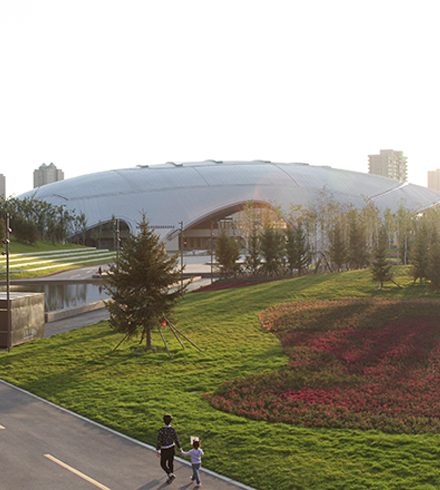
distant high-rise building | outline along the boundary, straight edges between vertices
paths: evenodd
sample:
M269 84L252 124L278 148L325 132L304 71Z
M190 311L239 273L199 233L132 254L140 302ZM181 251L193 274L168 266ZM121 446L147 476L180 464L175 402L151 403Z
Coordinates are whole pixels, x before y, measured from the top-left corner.
M34 170L34 188L40 187L47 184L59 181L64 180L64 172L56 167L53 163L46 165L44 162L38 169Z
M369 173L394 179L403 182L407 182L407 158L403 156L403 151L385 150L380 150L380 155L369 155Z
M4 175L2 174L0 174L0 198L5 198L6 196L6 180Z
M428 171L428 188L432 189L433 190L440 191L440 169L438 169L434 171Z

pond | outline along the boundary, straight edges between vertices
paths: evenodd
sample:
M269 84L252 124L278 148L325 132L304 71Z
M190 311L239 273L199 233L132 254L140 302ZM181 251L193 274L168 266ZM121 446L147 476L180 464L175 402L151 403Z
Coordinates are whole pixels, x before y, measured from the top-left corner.
M108 295L103 288L101 284L85 283L64 284L44 283L40 284L18 285L11 285L11 292L45 292L45 312L52 312L71 308L98 301L108 299ZM2 285L0 291L6 291L6 286Z

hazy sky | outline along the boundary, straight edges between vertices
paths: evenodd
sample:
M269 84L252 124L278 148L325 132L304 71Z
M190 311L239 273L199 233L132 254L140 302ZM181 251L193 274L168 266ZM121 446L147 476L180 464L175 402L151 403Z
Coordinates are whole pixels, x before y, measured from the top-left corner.
M427 186L427 171L440 168L440 78L439 59L440 37L438 0L331 0L212 0L0 0L0 172L6 176L6 195L17 195L33 188L33 170L51 162L64 171L66 178L99 171L172 161L233 160L270 160L276 162L300 162L368 172L368 155L383 149L401 150L408 158L409 182Z

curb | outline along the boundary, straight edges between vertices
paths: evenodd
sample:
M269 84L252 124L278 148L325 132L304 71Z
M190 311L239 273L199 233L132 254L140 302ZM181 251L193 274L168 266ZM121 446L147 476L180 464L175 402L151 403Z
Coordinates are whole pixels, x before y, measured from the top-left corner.
M79 419L87 422L99 428L109 432L148 449L156 453L155 447L118 432L99 423L82 416L63 407L57 405L34 394L16 386L1 379L0 378L0 383L10 387L28 395L40 401ZM219 474L204 467L203 468L203 472L205 473L232 484L244 490L258 490L255 488L251 487ZM191 467L191 463L188 461L176 456L175 459L186 466Z
M57 311L45 313L45 323L50 323L85 313L101 309L105 307L105 300L101 300L91 303L89 303L75 307Z

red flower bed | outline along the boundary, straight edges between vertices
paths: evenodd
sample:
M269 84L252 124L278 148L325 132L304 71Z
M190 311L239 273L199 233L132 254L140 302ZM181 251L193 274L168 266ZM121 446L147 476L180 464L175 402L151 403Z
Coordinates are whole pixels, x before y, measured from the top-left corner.
M287 368L273 373L237 379L224 384L216 394L206 396L216 408L255 419L330 428L377 429L387 432L411 433L426 432L440 432L440 306L437 302L421 301L341 300L342 301L314 302L272 308L261 314L260 318L263 325L278 335L290 360Z

